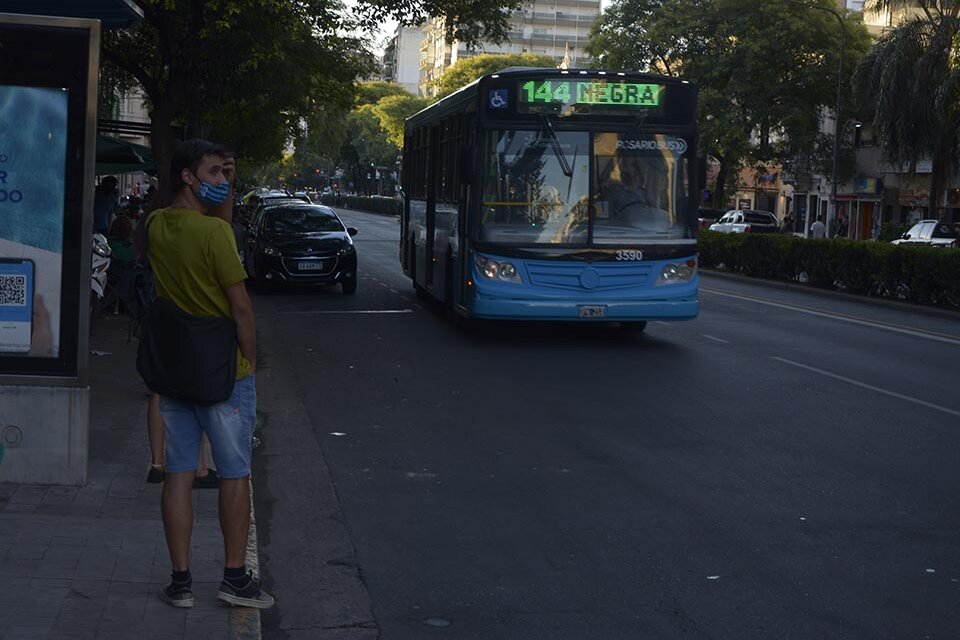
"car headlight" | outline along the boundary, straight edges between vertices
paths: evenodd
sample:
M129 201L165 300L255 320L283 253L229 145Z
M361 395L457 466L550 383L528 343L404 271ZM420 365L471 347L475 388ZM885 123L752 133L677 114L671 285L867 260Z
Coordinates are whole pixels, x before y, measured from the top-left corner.
M350 254L354 252L354 247L353 245L349 245L347 246L342 248L338 251L338 255L341 256L345 256Z
M519 283L523 282L515 265L508 261L490 259L480 255L476 255L476 264L479 274L486 279L509 282Z
M696 273L697 261L692 258L683 263L671 263L664 266L657 281L657 285L665 285L683 283L689 282L693 278Z
M275 247L271 245L265 245L263 248L263 254L269 256L275 256L277 257L282 256L280 250Z

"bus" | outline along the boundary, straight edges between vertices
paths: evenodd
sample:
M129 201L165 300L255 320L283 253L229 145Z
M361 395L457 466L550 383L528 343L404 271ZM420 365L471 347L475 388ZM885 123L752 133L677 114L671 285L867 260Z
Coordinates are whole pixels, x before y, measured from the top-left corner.
M643 331L649 319L688 320L698 316L698 205L705 164L697 161L697 85L677 78L615 71L511 68L481 78L406 119L402 163L403 208L401 218L400 261L419 298L436 298L454 317L581 322L616 321L626 328Z

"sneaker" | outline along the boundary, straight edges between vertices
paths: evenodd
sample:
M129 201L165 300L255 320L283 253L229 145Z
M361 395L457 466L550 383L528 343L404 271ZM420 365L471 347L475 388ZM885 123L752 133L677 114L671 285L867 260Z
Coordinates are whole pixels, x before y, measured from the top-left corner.
M241 586L237 586L226 580L222 581L217 597L222 600L232 605L264 609L272 607L275 603L274 597L261 589L259 581L254 579L251 571L247 574L245 583Z
M163 468L151 465L146 479L147 483L163 483L165 476L165 472Z
M181 608L189 608L194 606L194 597L191 588L186 586L172 583L161 588L160 593L160 599L174 607Z
M220 477L214 469L208 469L206 475L202 476L196 476L193 483L193 488L197 489L212 488L218 488Z

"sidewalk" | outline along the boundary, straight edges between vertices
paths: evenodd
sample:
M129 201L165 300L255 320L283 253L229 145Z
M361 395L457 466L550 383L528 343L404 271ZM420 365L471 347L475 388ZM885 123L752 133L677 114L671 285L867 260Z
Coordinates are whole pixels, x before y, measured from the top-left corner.
M222 543L217 514L217 490L194 490L195 519L191 566L196 604L192 609L175 609L159 600L158 589L169 580L170 566L161 523L159 485L145 483L149 460L146 426L147 392L134 368L136 341L126 345L127 323L126 316L106 316L98 320L90 348L107 355L91 355L91 431L87 486L76 487L0 484L0 640L57 639L124 640L180 640L259 637L259 614L247 609L232 609L215 598L222 574Z

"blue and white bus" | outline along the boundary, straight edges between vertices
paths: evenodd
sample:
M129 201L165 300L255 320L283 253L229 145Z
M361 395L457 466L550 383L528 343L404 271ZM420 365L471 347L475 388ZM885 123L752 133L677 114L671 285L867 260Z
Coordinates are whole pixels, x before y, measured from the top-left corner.
M483 77L406 120L402 172L404 203L401 225L400 260L418 295L434 297L459 316L498 319L615 321L641 331L650 319L692 319L698 315L697 212L702 164L697 162L696 86L683 80L654 75L590 70L513 68Z

